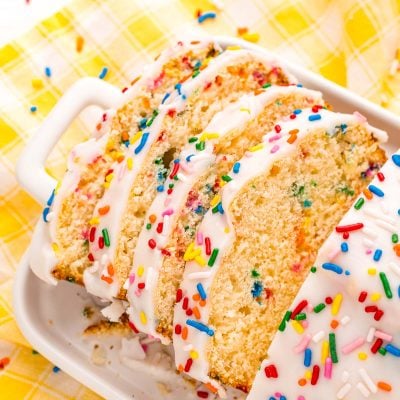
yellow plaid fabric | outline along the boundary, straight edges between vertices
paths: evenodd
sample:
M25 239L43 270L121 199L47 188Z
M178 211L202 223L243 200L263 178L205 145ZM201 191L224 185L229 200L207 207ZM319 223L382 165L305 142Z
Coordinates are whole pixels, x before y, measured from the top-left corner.
M203 0L140 1L126 0L76 0L22 37L0 49L0 309L0 369L6 356L11 362L0 370L0 397L6 399L97 399L96 395L64 374L31 349L14 322L11 301L12 280L19 261L30 240L32 230L41 210L40 206L18 186L14 173L15 163L26 141L67 88L78 78L84 76L98 76L104 67L109 67L105 79L121 87L127 86L143 64L149 61L169 42L190 32L203 31L212 34L236 35L237 27L247 27L250 33L259 33L259 44L276 51L291 61L301 64L395 111L400 112L400 77L397 73L396 51L400 44L400 4L398 0L337 0L238 0L211 2ZM70 128L49 159L48 167L57 177L62 175L68 150L89 133L88 116L83 116ZM195 18L197 10L216 11L217 17L200 25ZM76 49L78 36L84 40L82 51ZM51 78L45 75L45 66L51 68ZM36 112L29 111L32 104L38 108Z

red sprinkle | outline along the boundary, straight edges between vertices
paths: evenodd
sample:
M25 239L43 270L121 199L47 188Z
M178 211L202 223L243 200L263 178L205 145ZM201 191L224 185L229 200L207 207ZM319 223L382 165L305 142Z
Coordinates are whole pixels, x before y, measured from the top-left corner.
M191 308L188 308L186 311L186 315L189 316L193 315L193 312Z
M326 304L330 305L331 303L332 305L333 299L330 297L326 297L325 300Z
M175 325L175 333L176 335L180 335L182 331L182 326L180 324L176 324L178 325Z
M150 239L148 242L149 247L152 249L154 249L156 247L156 243L154 239Z
M365 312L371 313L374 312L378 311L378 307L377 306L373 306L374 305L370 306L366 306L365 308Z
M295 119L296 117L296 115L295 114L291 114L290 117L290 119Z
M166 249L161 249L161 251L162 255L167 256L171 256L171 252Z
M343 235L343 239L345 239L345 240L349 238L350 234L349 236L349 232L344 232Z
M125 93L128 89L128 87L124 87L122 90L122 93Z
M377 310L375 313L374 318L374 320L379 321L380 321L380 320L384 314L385 313L381 310Z
M374 342L374 343L372 347L371 348L371 352L374 354L376 354L378 350L379 350L383 343L383 340L379 338Z
M95 258L94 260L94 257L92 253L89 253L88 256L89 261L94 262Z
M314 365L313 367L311 381L311 385L316 385L318 381L320 372L320 367L318 365Z
M209 237L206 237L205 240L205 247L206 255L211 255L211 241Z
M340 233L353 231L361 229L365 226L364 225L363 223L354 223L356 224L351 224L347 225L339 226L336 227L336 232Z
M157 233L161 234L163 230L163 222L159 222L156 229Z
M103 249L104 247L104 240L103 236L100 236L98 240L98 244L100 249Z
M209 395L209 393L204 391L197 391L197 396L200 398L207 399Z
M178 303L182 300L183 296L183 292L182 289L178 289L176 295L176 303Z
M377 176L379 180L380 181L384 181L385 179L385 177L383 173L379 172L378 171Z
M189 304L189 300L188 297L186 297L183 299L183 303L182 306L183 310L187 310Z
M5 357L1 359L0 360L0 370L5 368L10 362L10 358L9 357Z
M92 226L89 232L89 240L90 242L94 242L95 239L96 227L93 226L93 228Z
M175 162L177 163L174 163L172 172L171 173L169 177L171 179L173 179L176 175L178 172L180 167L180 163L179 162Z
M276 133L280 133L281 131L281 126L277 124L274 128Z
M168 116L172 118L176 115L176 110L174 109L169 109L167 113Z
M193 361L190 357L187 361L185 366L184 369L185 372L189 372L193 363Z
M302 300L295 308L292 313L291 316L292 321L308 304L308 301L306 300Z
M134 324L130 321L129 320L128 324L131 329L136 333L139 333L139 331Z
M359 296L358 299L359 302L362 303L366 300L367 296L367 292L363 291L362 291Z
M265 367L265 371L264 369L267 378L278 378L278 372L275 365L273 364L270 365Z
M138 289L144 290L143 289L145 288L145 284L146 283L142 282L138 284Z

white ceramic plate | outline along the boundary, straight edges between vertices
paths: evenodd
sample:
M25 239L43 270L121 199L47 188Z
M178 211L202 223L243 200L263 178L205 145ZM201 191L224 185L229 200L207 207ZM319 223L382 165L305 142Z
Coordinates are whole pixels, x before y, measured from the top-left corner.
M93 345L93 341L83 339L81 333L88 324L88 320L82 316L82 310L91 300L80 287L64 282L55 287L42 283L30 270L26 255L22 260L17 272L14 289L14 308L17 321L24 335L34 348L64 371L99 394L109 399L137 399L141 400L176 399L184 400L198 398L192 386L179 377L171 370L144 363L139 367L129 368L120 361L118 348L120 340L115 340L113 351L108 351L108 363L102 367L93 365L90 360ZM92 78L84 78L79 81L64 95L25 149L17 166L17 175L22 186L43 204L55 186L55 180L45 173L44 164L50 152L71 122L88 105L98 105L104 108L115 107L121 100L120 90L100 80ZM400 146L400 118L363 98L317 75L285 61L274 55L305 87L321 91L328 102L338 111L351 113L357 111L366 116L370 124L387 131L389 135L389 143L385 146L390 154ZM238 39L225 37L214 38L222 47L236 45L272 55L266 50ZM168 394L168 386L174 390Z

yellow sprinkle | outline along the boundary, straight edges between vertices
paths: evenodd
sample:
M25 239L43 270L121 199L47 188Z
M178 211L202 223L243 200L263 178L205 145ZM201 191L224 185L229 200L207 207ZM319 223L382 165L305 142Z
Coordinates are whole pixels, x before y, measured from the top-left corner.
M244 112L248 112L248 114L250 114L250 110L251 109L247 108L242 107L241 109L240 107L240 111Z
M114 147L114 141L110 138L107 142L106 147L106 151L109 151L113 149Z
M128 170L132 170L133 166L133 160L130 156L128 159L127 157L127 166Z
M44 86L43 81L39 78L33 78L32 81L32 85L34 89L42 89Z
M184 254L184 261L188 261L192 259L191 256L193 252L194 248L194 242L190 244L187 248Z
M371 301L377 302L375 301L381 300L379 299L383 296L379 293L375 293L377 292L371 294Z
M329 355L329 342L325 340L325 341L322 342L321 357L321 363L324 364L326 360Z
M110 183L108 182L104 182L103 186L107 189L110 187Z
M311 222L311 218L309 217L305 217L304 220L304 227L307 228L309 227Z
M199 141L203 141L211 139L215 139L219 137L220 135L217 133L210 133L204 132L200 137Z
M143 325L146 325L147 323L147 319L146 315L142 310L140 313L140 319Z
M61 186L61 181L57 181L57 184L55 188L54 192L56 195L58 191Z
M241 48L240 46L236 45L232 46L228 46L227 45L226 50L240 50Z
M250 150L248 151L255 152L260 150L264 148L263 144L260 143L260 144L254 146L248 149Z
M291 320L291 323L293 327L298 334L302 334L304 331L304 329L300 322L296 320Z
M369 357L368 356L365 352L360 352L359 351L358 356L359 359L364 361L365 360Z
M199 255L194 258L194 260L201 266L205 266L206 264L206 260L201 256Z
M211 207L215 207L221 200L221 196L220 195L216 195L211 201L210 203Z
M92 225L98 225L100 221L98 217L94 217L90 219L89 224Z
M312 376L312 372L310 370L306 370L304 377L305 375L305 379L310 380Z
M190 354L189 352L191 358L194 360L198 358L199 356L198 352L194 350L192 350L191 352L190 350Z
M219 187L222 187L226 185L228 183L225 181L220 181L219 185L221 186Z
M142 277L144 272L144 267L141 265L140 265L137 270L137 275L140 277Z
M241 36L244 40L255 43L259 41L260 37L261 36L257 33L250 33L246 32Z
M224 230L224 231L227 235L230 231L230 228L229 227L225 227Z
M58 252L59 248L57 244L58 243L53 242L51 245L52 248L54 252Z
M343 298L343 295L340 293L335 296L335 297L332 304L331 313L333 315L337 315L341 307L342 302Z
M130 144L134 144L142 135L142 131L138 131L130 140Z
M124 156L125 155L121 152L120 152L115 151L111 153L111 157L115 160L118 160L119 158Z
M368 270L368 274L371 275L376 275L376 268L369 268Z
M114 175L115 174L111 173L107 175L105 179L106 181L106 182L110 183L114 177Z

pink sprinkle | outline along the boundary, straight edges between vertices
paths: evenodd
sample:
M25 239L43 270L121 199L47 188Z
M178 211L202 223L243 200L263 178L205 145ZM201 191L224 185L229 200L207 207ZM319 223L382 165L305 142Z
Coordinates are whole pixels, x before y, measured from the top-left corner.
M297 345L293 349L296 354L298 354L304 351L307 347L311 339L311 336L308 334L306 334Z
M306 320L303 320L302 323L303 328L306 329L308 328L309 324L310 323Z
M359 337L352 342L342 347L342 353L346 355L350 353L356 349L360 347L365 343L365 339L363 337Z
M353 114L358 120L358 121L362 123L367 121L367 118L357 111L356 110Z
M167 216L165 215L169 216L173 214L174 212L175 211L171 208L166 210L162 213L162 217Z
M367 251L366 249L366 254L369 255L373 252L371 251L373 250L369 249Z
M134 293L136 297L140 297L142 293L142 291L138 289L136 289Z
M327 357L326 360L325 364L324 373L325 378L330 379L331 379L332 375L332 361L330 357Z
M328 260L330 261L334 260L341 251L339 250L341 249L333 249L327 256Z
M204 244L203 243L203 235L202 233L198 231L196 235L197 244L200 245Z
M271 150L270 153L272 154L276 153L279 149L280 148L279 145L274 145Z
M276 135L275 135L269 138L269 142L272 142L280 139L281 137L282 136L278 134Z
M129 282L131 286L134 282L135 280L135 274L133 273L134 274L130 274L129 277Z
M305 397L301 395L297 397L297 400L305 400Z
M393 340L393 336L382 331L377 331L379 330L375 331L375 337L378 338L379 338L385 341L391 342Z

